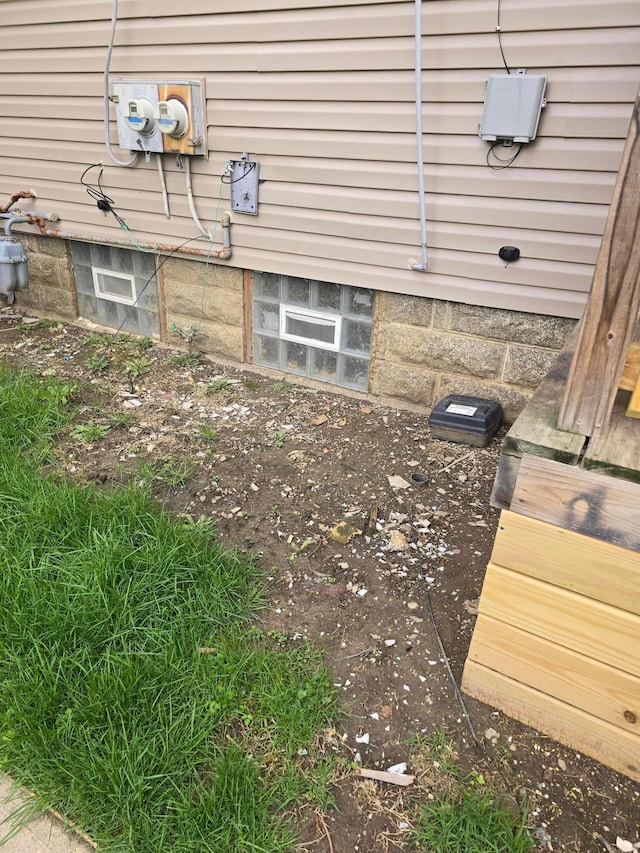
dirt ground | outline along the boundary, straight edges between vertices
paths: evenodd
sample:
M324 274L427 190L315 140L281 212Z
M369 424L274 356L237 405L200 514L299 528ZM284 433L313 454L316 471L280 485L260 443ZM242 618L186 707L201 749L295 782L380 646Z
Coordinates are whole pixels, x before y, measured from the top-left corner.
M409 758L411 737L444 728L454 741L461 767L500 779L506 793L530 803L532 827L541 850L617 851L616 840L639 841L640 785L465 696L466 715L453 680L459 685L475 621L474 614L499 515L488 504L504 427L486 449L444 442L431 437L425 413L385 407L329 387L320 390L301 386L290 375L265 375L155 345L133 358L131 348L114 346L99 366L100 344L85 330L68 325L39 323L6 309L0 312L0 360L75 381L86 436L64 438L65 467L78 478L105 485L147 473L157 494L177 513L212 516L225 543L255 553L267 576L271 602L261 617L292 644L305 635L326 649L346 710L335 737L340 750L370 768L385 769ZM408 825L397 790L349 778L337 790L338 810L307 826L304 851L396 851L408 848ZM411 484L415 473L426 474L425 486ZM95 426L106 434L88 442Z

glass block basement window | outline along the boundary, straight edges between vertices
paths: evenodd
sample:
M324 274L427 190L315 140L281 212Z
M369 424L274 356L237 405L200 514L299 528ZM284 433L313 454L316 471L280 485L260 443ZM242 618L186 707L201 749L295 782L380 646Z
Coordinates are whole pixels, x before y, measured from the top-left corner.
M370 359L373 333L374 290L268 273L254 273L253 305L254 359L256 363L362 391L368 391Z
M149 337L159 337L160 332L156 269L157 258L154 254L133 249L70 241L79 312L81 317L104 326Z

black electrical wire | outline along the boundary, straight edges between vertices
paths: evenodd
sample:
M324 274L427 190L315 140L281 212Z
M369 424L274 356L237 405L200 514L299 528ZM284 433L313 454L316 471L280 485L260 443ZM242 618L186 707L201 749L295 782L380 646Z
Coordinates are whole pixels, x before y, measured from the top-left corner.
M189 243L200 239L200 235L189 238L181 243L165 256L160 263L156 263L153 272L146 281L132 305L128 307L126 312L125 317L119 326L114 332L109 342L105 347L104 352L112 347L117 337L130 317L130 313L131 309L135 308L149 285L157 275L159 271L166 262L181 249Z
M501 34L501 0L497 0L497 20L496 31L498 39L498 43L500 52L504 66L509 76L511 73L510 69L506 61L505 55L503 49Z
M102 177L104 170L101 163L96 163L87 167L81 175L80 182L84 187L89 196L96 202L98 209L105 213L111 213L121 227L126 228L126 224L122 218L117 212L114 207L115 203L113 199L104 192L102 185ZM85 177L89 171L96 168L100 168L96 185L92 184L85 180Z
M251 163L249 167L242 175L235 179L224 180L225 176L224 174L220 177L221 183L226 185L230 185L242 180L253 171L257 168L255 163Z
M483 745L476 734L467 709L463 697L452 670L451 665L438 629L430 599L427 580L423 577L425 608L436 637L440 653L441 658L445 664L446 669L468 728L475 746L483 751Z
M506 159L499 157L496 153L496 149L500 146L504 147L502 142L496 141L489 148L486 155L486 162L489 167L494 170L502 170L507 168L513 164L522 149L522 144L519 144L516 152L510 157ZM491 158L493 158L493 163Z
M89 196L96 202L98 209L105 213L111 213L124 231L130 234L130 230L124 218L119 215L114 207L115 201L105 193L102 184L103 167L101 163L96 163L88 166L81 175L80 182L85 188ZM200 235L185 240L170 252L159 262L154 264L154 270L144 284L132 305L128 307L123 320L111 336L109 341L98 355L104 356L113 346L118 336L131 316L131 312L138 304L146 289L162 267L168 260L187 244L200 239ZM87 172L100 167L96 184L89 183L86 179Z
M447 653L438 628L430 598L428 583L423 573L422 577L425 607L430 622L437 641L441 659L444 663L451 683L468 729L475 747L491 765L496 772L500 775L508 789L511 784L505 773L488 752L482 740L479 739L476 733L463 696L452 669L449 657Z

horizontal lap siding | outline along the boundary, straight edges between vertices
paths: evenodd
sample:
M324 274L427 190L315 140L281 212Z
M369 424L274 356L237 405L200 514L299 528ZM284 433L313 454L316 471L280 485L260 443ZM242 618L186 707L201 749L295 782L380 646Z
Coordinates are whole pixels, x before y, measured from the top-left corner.
M206 79L209 159L193 161L195 200L201 219L210 225L217 209L223 163L245 151L261 163L260 216L232 216L233 265L493 306L578 317L587 292L639 79L640 4L634 2L502 0L502 45L510 65L548 74L548 105L542 115L538 137L508 170L491 171L485 161L488 146L476 136L487 75L503 72L497 43L495 0L432 0L423 4L423 113L429 273L409 271L408 259L420 255L413 98L413 2L321 2L258 0L241 5L217 1L214 15L209 0L184 0L180 16L173 0L156 0L150 14L146 0L122 0L111 70L112 77L201 77ZM139 240L176 244L195 234L184 192L184 173L165 157L173 219L164 217L154 160L125 170L109 163L102 140L102 76L111 10L109 0L4 0L0 5L5 61L0 72L0 184L7 191L34 185L39 206L61 215L60 230L86 235L122 237L118 223L98 212L78 181L84 166L104 160L104 187ZM523 258L505 268L496 255L501 244L519 245ZM228 207L228 187L223 187L222 211Z

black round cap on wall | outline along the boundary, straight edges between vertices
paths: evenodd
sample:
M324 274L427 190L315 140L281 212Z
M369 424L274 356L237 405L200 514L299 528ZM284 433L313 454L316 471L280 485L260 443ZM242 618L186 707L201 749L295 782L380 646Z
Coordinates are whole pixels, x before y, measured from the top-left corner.
M504 246L500 248L498 255L501 259L506 262L510 262L517 261L520 256L520 252L519 248L512 246Z

